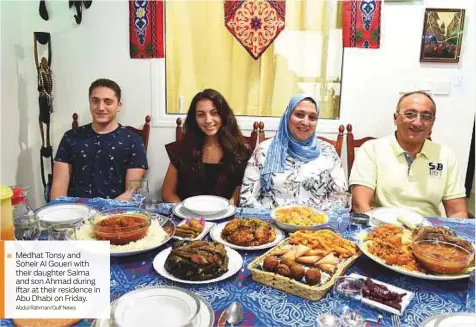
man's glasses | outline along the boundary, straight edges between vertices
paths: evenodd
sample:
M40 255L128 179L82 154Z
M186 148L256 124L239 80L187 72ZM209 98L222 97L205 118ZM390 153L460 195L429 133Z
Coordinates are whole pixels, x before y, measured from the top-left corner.
M419 116L422 121L432 121L434 118L435 117L433 113L429 113L427 112L420 113L416 111L407 111L403 113L397 113L401 115L402 115L406 118L412 121L413 121Z

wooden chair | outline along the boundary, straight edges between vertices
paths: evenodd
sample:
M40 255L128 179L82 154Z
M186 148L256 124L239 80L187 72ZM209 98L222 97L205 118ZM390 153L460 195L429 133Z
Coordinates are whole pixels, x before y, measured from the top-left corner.
M130 126L125 126L125 128L138 134L142 138L144 145L145 150L147 151L148 144L150 132L150 126L151 118L150 114L145 116L145 121L144 125L142 129L138 129L134 127ZM72 126L73 129L77 129L79 126L77 113L74 113L72 116L73 119Z
M253 151L257 143L264 140L264 123L255 121L253 124L253 129L250 136L243 136L243 140L245 144ZM183 129L182 120L179 116L176 121L176 140L183 140L185 135Z
M333 145L334 146L339 157L341 157L343 142L344 135L344 131L345 129L343 125L340 125L338 129L338 135L336 140L332 140L318 135L318 139L325 141ZM265 137L264 127L264 123L260 122L259 138L259 142L261 142L267 139L270 139Z
M354 134L353 136L352 129L353 129L351 124L346 125L347 133L346 137L347 147L347 165L348 173L349 177L355 157L355 148L361 146L366 142L370 140L375 139L374 137L366 137L359 139L354 139Z

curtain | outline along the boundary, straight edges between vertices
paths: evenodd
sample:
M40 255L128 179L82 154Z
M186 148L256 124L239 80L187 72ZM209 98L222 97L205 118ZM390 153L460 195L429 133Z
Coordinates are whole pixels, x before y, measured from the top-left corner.
M167 113L178 113L179 96L184 98L183 112L187 111L192 98L198 92L206 88L213 88L222 93L230 104L236 115L259 116L281 116L291 96L297 93L306 92L314 94L321 101L321 118L338 118L338 101L340 90L342 59L342 33L338 17L338 5L336 0L322 1L286 1L286 27L272 44L258 60L254 60L226 28L224 22L224 9L222 1L166 1L165 19L166 25L166 63Z

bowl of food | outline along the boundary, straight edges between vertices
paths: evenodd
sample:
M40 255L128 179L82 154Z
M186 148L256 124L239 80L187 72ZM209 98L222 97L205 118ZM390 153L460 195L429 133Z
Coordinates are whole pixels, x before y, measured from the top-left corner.
M277 207L271 211L271 217L280 228L289 232L293 232L299 230L318 230L324 228L329 220L328 214L313 208L305 206L290 205L290 206Z
M146 234L151 224L151 216L147 211L137 208L116 208L102 211L90 218L91 228L97 240L109 240L111 244L118 245L123 245L143 238Z
M183 206L188 210L198 215L209 216L227 210L230 204L228 200L224 198L216 196L208 195L199 195L201 196L196 196L188 198L183 201Z
M454 243L445 242L435 239L429 239L415 240L414 238L413 245L413 254L422 265L429 271L436 273L448 274L457 273L462 271L469 266L474 257L474 248L467 248Z

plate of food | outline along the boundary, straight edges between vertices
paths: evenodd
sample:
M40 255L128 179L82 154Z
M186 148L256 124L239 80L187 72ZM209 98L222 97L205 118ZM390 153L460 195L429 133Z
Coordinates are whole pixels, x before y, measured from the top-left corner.
M215 214L205 215L201 216L207 221L211 221L224 219L234 215L236 211L236 207L233 205L229 204L226 210L219 212ZM173 210L173 214L179 218L183 219L196 218L197 218L197 214L187 209L183 204L184 203L179 203L174 206Z
M396 286L354 273L349 276L364 280L364 286L362 292L362 303L372 307L401 316L415 295L410 291L396 287Z
M133 255L148 251L159 247L169 241L175 232L175 226L173 222L165 216L156 215L152 215L146 211L138 208L116 208L102 211L92 217L87 221L77 230L76 235L79 240L106 240L110 241L110 252L112 257L116 257ZM160 216L160 220L156 217Z
M392 224L382 224L375 228L371 228L361 231L355 236L363 253L376 262L394 271L413 277L432 280L455 280L469 277L469 273L474 267L474 247L469 241L457 236L455 232L448 228L439 226L432 227L426 226L418 227L412 231Z
M292 205L286 206L278 207L272 210L270 215L274 221L280 228L289 232L293 232L299 230L317 230L325 228L329 220L328 214L313 208L304 206Z
M431 222L418 213L410 209L404 208L381 207L374 209L368 213L371 218L369 224L371 227L375 227L381 224L393 224L399 226L408 225L412 227L421 226L432 226Z
M235 218L230 221L219 224L212 228L210 232L210 236L213 240L235 249L242 250L259 250L273 247L283 240L285 236L283 232L264 220L257 218Z
M222 244L217 242L197 241L186 242L181 241L173 244L173 246L162 251L153 259L153 267L159 274L168 279L174 281L189 284L204 284L221 281L232 276L242 268L243 260L241 256L236 250L226 247Z
M248 266L254 280L263 284L300 297L311 300L319 300L331 289L336 279L343 274L360 255L360 251L357 245L353 242L343 238L336 233L330 230L323 229L318 231L302 230L292 233L288 238L253 261Z
M176 227L174 238L181 240L187 240L191 241L203 239L205 236L216 223L206 221L202 218L196 219L191 218L181 221Z

